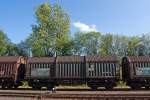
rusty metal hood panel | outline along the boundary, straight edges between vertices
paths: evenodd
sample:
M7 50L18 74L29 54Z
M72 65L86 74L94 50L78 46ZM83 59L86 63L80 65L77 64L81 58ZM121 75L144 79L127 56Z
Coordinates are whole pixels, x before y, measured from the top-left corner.
M0 56L0 63L8 62L13 63L17 62L20 57L21 56Z
M93 61L94 62L116 62L117 60L117 56L115 55L111 55L113 56L86 56L86 61L89 62Z
M128 61L131 62L150 62L150 56L128 56Z
M57 58L57 62L84 62L84 56L58 56Z
M28 59L28 63L51 63L55 61L55 57L29 57Z

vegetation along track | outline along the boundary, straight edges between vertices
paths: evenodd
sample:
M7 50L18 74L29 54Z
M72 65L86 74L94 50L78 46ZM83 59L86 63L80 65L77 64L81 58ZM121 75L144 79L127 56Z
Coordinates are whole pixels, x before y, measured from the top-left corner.
M25 90L27 91L19 90L7 90L3 91L0 91L0 99L3 98L8 98L5 100L9 100L9 98L11 98L10 100L41 100L150 100L150 91L58 91L54 93L45 91L31 91ZM23 98L25 99L20 99Z

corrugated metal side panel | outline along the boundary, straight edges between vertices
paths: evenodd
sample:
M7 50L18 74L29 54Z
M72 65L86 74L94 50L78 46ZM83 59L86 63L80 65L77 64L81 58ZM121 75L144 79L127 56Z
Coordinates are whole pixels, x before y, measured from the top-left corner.
M69 63L57 63L56 70L56 78L80 78L84 76L84 71L83 73L84 69L84 65L81 61L81 63L71 63L67 62Z
M94 77L92 78L96 77L94 78L99 77L97 78L104 77L109 77L116 76L117 67L120 67L116 64L118 63L109 62L105 63L106 62L98 62L100 63L96 62L98 63L93 62L89 62L86 64L87 72L87 77Z
M11 64L11 69L10 74L13 74L14 75L16 69L13 67L16 67L15 64Z
M15 72L13 71L17 69L16 68L13 63L0 63L0 77L13 77L13 76Z
M29 78L30 70L30 64L29 63L25 65L25 69L26 71L25 75L25 79Z
M34 78L32 77L37 78L50 78L51 76L51 72L54 71L53 68L53 63L28 63L26 69L27 70L26 74L26 78ZM32 71L35 70L36 72L36 70L40 73L41 72L42 74L44 71L45 70L46 71L47 70L49 69L49 76L47 73L47 76L44 76L44 73L43 76L37 76L41 74L35 73L36 74L38 75L36 76L32 76ZM42 72L42 71L43 71L43 72Z

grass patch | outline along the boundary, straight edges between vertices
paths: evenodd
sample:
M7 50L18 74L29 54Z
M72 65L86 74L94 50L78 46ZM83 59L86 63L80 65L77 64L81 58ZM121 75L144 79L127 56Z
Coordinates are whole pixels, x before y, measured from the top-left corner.
M28 82L26 81L22 81L23 85L18 87L21 88L30 88L32 87L28 86Z
M57 88L62 89L78 89L76 88L81 89L88 89L90 88L86 85L88 84L74 85L64 85L60 84L62 85L57 86ZM117 88L129 88L129 86L127 86L125 82L121 81L120 80L117 84ZM28 86L28 82L26 81L22 81L23 85L18 87L21 88L30 88L32 87Z
M130 87L126 85L126 82L120 81L117 83L117 87L120 88L128 88Z

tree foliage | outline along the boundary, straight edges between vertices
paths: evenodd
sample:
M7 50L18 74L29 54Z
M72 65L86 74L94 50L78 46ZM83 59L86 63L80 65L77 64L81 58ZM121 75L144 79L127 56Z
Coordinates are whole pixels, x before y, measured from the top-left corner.
M1 43L0 48L0 55L3 56L13 56L18 55L17 47L16 44L12 43L5 33L1 30L0 31L0 45Z
M112 46L113 40L113 35L111 34L105 34L107 35L103 35L101 38L100 46L101 44L100 49L100 54L103 55L111 55L113 50Z
M24 56L30 56L31 55L30 52L30 48L28 44L27 45L26 41L21 41L20 43L16 45L16 47L17 55Z
M113 35L113 44L112 42L113 53L120 56L125 56L126 55L126 51L128 47L128 43L129 39L127 36L119 35Z
M56 4L53 6L47 3L45 3L40 5L39 5L36 10L36 18L38 23L36 24L38 25L32 25L32 29L33 31L31 35L27 40L27 42L30 46L33 54L33 56L53 56L55 53L56 52L61 55L65 55L61 53L60 52L62 51L66 53L68 52L64 50L67 49L63 47L62 48L62 43L64 43L63 45L67 45L70 41L69 39L70 25L70 20L69 16L60 5ZM61 48L60 46L61 44Z
M139 47L140 39L137 37L131 37L130 39L129 37L128 45L127 54L130 55L135 55L135 47L136 49L138 45Z
M7 45L9 41L9 40L5 33L1 30L0 31L0 55L5 55L5 53L7 49Z
M74 53L78 55L82 54L85 55L98 55L99 44L100 40L101 33L97 32L90 32L86 33L79 32L75 33L74 42L75 46L74 47Z

